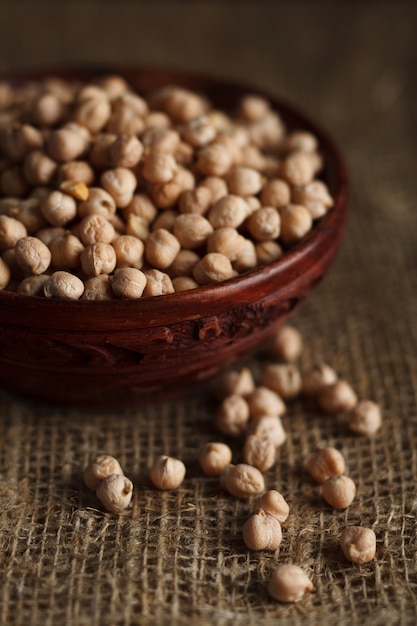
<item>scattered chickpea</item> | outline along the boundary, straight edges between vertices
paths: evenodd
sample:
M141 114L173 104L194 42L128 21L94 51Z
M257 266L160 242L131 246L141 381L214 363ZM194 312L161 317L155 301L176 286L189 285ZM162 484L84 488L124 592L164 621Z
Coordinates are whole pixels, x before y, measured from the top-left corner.
M227 444L220 442L210 442L203 445L199 453L199 463L204 474L211 477L220 476L224 470L232 461L232 452L230 448Z
M150 469L150 477L154 486L162 490L168 490L175 489L180 486L184 479L186 472L185 464L179 459L165 455L161 455L155 459Z
M107 454L95 456L85 468L83 473L84 481L87 487L95 492L102 480L111 475L118 474L123 475L124 473L118 460L114 457Z
M119 474L112 474L101 481L97 488L96 495L107 511L118 514L128 507L131 501L133 493L133 484L126 476Z
M251 370L246 367L239 370L233 370L229 371L223 375L223 379L221 384L222 392L225 396L233 394L237 394L244 397L247 396L253 392L255 388L255 382Z
M221 484L231 495L242 499L261 494L265 489L265 481L262 473L256 468L245 463L241 463L236 465L229 464L224 470L221 476Z
M254 466L262 472L266 472L268 470L275 464L277 451L275 443L273 439L267 436L256 434L250 434L246 437L242 452L243 460L246 464Z
M262 377L262 384L266 387L273 390L280 396L285 399L290 399L294 398L300 393L302 384L301 375L298 367L292 363L287 363L283 364L270 364L264 369Z
M353 390L349 383L341 379L333 383L326 385L320 389L317 396L319 405L324 411L330 413L351 412L356 406L358 401L356 393Z
M329 478L332 476L344 475L346 469L345 460L341 452L335 448L330 446L317 446L316 450L310 454L306 461L305 466L307 470L315 481L322 484Z
M275 415L263 415L251 418L248 429L248 432L261 437L266 437L272 441L277 448L283 445L287 438L282 422L279 416Z
M324 386L334 384L337 380L337 374L328 364L321 362L316 364L311 368L304 372L302 376L302 389L303 393L309 396L316 396Z
M294 362L298 360L301 355L303 348L303 343L302 336L299 330L288 324L284 324L278 328L269 341L268 346L269 352L272 356L287 362Z
M249 419L249 406L246 400L241 395L233 394L224 398L217 411L215 417L215 422L216 426L222 433L233 436L239 436L245 432Z
M254 510L262 509L269 515L277 518L280 523L284 523L288 517L289 511L289 506L281 493L276 490L268 490L262 495L256 498L254 502Z
M349 417L349 427L351 431L359 435L371 437L377 433L381 426L382 421L381 410L378 404L370 400L362 400L355 407Z
M348 508L352 502L356 493L356 487L354 481L346 475L339 475L335 476L332 476L322 483L322 494L327 503L331 505L333 508L340 509Z
M343 553L348 560L358 564L363 564L371 561L374 559L376 551L376 536L374 531L369 528L358 526L345 527L340 536L339 542Z
M250 516L243 526L242 532L244 541L247 547L252 550L276 550L279 546L282 540L282 532L281 525L277 518L270 515L260 508L257 512Z
M302 599L306 592L313 590L313 585L310 579L304 571L299 566L291 564L284 564L277 567L273 572L268 584L268 592L273 598L281 602L296 602Z
M286 410L285 404L281 397L273 390L263 385L257 385L246 397L249 406L251 417L255 418L259 416L268 415L280 416L284 414Z

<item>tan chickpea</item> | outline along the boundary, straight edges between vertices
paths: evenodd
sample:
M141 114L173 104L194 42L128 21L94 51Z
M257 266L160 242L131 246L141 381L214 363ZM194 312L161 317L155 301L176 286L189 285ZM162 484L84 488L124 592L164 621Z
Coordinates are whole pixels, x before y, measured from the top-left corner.
M115 250L111 244L102 242L95 242L95 243L88 245L81 251L80 258L80 262L82 270L88 277L97 276L101 274L110 274L115 269L117 260Z
M55 238L50 242L49 246L51 254L51 263L55 268L64 269L74 269L80 266L80 256L84 246L80 240L74 235L68 232L67 232L62 235Z
M43 145L43 137L41 131L33 126L28 124L12 124L10 125L4 125L0 133L0 146L4 154L13 162L20 162L30 152L37 149L42 149Z
M146 279L146 285L143 292L144 297L153 296L166 295L164 294L174 293L175 291L172 281L169 275L156 269L152 269L144 272Z
M324 362L319 362L302 374L302 390L304 394L315 397L324 386L334 384L337 380L337 375L333 368Z
M83 218L89 215L97 214L108 218L116 213L116 203L113 197L105 190L99 187L90 187L89 192L88 199L79 203L77 212L79 217Z
M40 210L40 203L38 199L34 198L29 198L26 200L22 200L17 207L12 208L9 213L11 217L19 220L26 228L28 235L32 235L47 225L46 221Z
M292 190L292 203L303 205L310 213L313 219L318 219L327 213L328 210L333 206L334 202L325 183L318 180L314 180L305 186L295 187Z
M246 225L251 237L257 241L263 241L274 240L279 236L281 220L278 212L275 208L269 207L262 207L251 214L248 219Z
M352 432L364 436L371 437L377 433L381 426L382 421L381 410L378 404L370 400L362 400L356 405L349 418L349 427Z
M180 250L181 245L176 237L166 229L160 228L149 234L145 242L145 252L146 260L154 267L162 270L168 268L172 263Z
M57 227L47 226L44 228L42 228L36 232L36 237L38 238L49 247L54 240L65 235L68 231L62 227Z
M108 243L112 242L115 238L115 230L114 228L107 218L100 214L91 214L83 218L79 226L79 237L84 245L90 245L97 242Z
M178 131L171 128L160 126L151 126L145 130L141 136L141 140L146 154L165 153L175 155L181 141ZM168 163L172 162L168 159Z
M140 269L130 268L120 268L114 275L110 277L110 281L113 292L118 298L136 299L142 297L147 281L145 274Z
M102 130L109 120L112 112L110 102L104 98L91 97L93 98L86 98L79 103L74 113L74 119L79 124L86 127L92 133L97 133Z
M247 547L252 550L276 550L279 546L282 540L282 532L281 525L277 518L269 515L261 507L257 512L251 515L244 525L242 532L244 541Z
M202 148L198 151L196 164L199 172L207 176L224 176L232 166L232 157L229 149L225 146L218 142L216 142Z
M118 168L131 168L138 164L143 154L143 145L135 135L121 134L112 144L109 149L109 155L113 167Z
M245 238L237 253L236 257L233 262L233 268L238 272L243 272L255 268L257 264L257 256L256 249L254 243L249 239Z
M75 199L70 195L57 190L52 192L43 199L40 205L40 210L48 223L54 226L63 226L75 218L77 214L77 205Z
M49 126L54 126L61 120L64 113L64 108L63 104L55 94L46 92L40 94L31 104L31 117L34 123L38 126L44 127Z
M128 84L125 79L118 75L114 75L110 74L103 77L96 81L98 85L106 94L111 101L115 99L123 96L129 89Z
M317 446L316 450L311 454L308 457L305 464L306 469L315 481L322 484L330 477L344 474L346 470L345 460L341 452L335 448L330 446Z
M260 437L266 437L274 442L276 448L280 447L285 443L287 436L280 417L276 415L267 414L251 417L248 428L248 433L256 435Z
M238 115L248 122L254 122L259 120L263 118L269 110L270 108L269 102L264 98L260 96L252 94L248 94L242 98L239 104Z
M176 161L173 155L169 153L160 151L153 151L145 157L141 171L144 179L152 183L166 183L172 180L178 168Z
M142 105L138 106L137 102L143 102L143 100L133 94L126 94L114 101L112 106L113 110L109 120L106 125L106 130L110 133L119 134L125 134L140 135L143 131L145 127L145 123L142 110Z
M157 217L158 211L155 205L147 193L142 192L140 193L135 193L130 203L122 210L123 216L127 219L129 215L135 215L142 218L146 224L149 224Z
M307 153L299 151L291 152L281 163L280 171L283 178L291 185L306 185L312 181L315 173L315 168L314 161Z
M150 192L152 199L160 209L164 209L172 207L178 202L180 196L183 192L194 188L195 184L195 179L192 172L182 167L179 167L172 180L167 183L159 184L152 184Z
M57 168L57 163L53 160L50 157L40 150L34 150L29 152L25 158L23 164L23 173L27 182L32 185L48 185L52 180L55 175Z
M290 603L300 601L307 591L313 590L313 585L310 579L304 571L299 566L291 564L284 564L277 567L273 572L267 587L269 594L275 599L281 602Z
M227 186L228 184L229 193L242 196L250 196L255 195L262 189L263 179L261 175L256 169L243 166L238 166L233 168L227 173L226 178Z
M117 267L131 267L139 269L143 266L144 258L144 244L140 239L131 235L122 235L115 238L112 242L116 255L117 261Z
M159 130L159 128L170 128L171 124L170 117L165 113L161 111L149 111L144 119L145 129L155 128Z
M259 266L274 262L282 256L283 252L282 248L277 242L273 241L265 241L263 242L257 242L255 246L256 258L256 265L260 265Z
M263 415L276 415L280 416L284 414L286 410L285 404L280 395L273 390L263 385L257 385L255 389L246 397L250 408L251 417L257 417Z
M223 197L215 203L209 211L208 218L214 229L224 227L238 228L244 221L251 211L246 201L241 197L234 195L228 195Z
M212 196L210 191L207 187L199 186L194 189L184 191L179 198L179 211L185 214L192 213L194 214L205 215L212 203Z
M263 150L270 151L274 151L278 149L282 141L285 131L283 124L279 115L273 111L268 111L263 117L250 124L248 128L250 139L256 146Z
M236 273L231 264L229 259L225 255L218 253L207 253L195 266L193 272L193 276L199 285L204 285L214 283L222 282L230 278L235 277Z
M159 90L158 93L154 94L151 103L153 107L160 108L168 114L171 118L177 122L187 122L187 121L205 114L208 105L205 99L197 93L178 86L168 86Z
M26 236L27 236L27 230L23 223L14 218L4 215L0 215L0 251L14 247L18 240Z
M3 290L9 283L11 276L11 272L9 267L2 257L0 257L0 290Z
M106 274L100 274L100 275L91 277L86 279L84 285L84 291L82 297L83 300L94 301L100 301L113 299L115 297L111 286L110 277Z
M207 240L207 251L211 253L213 252L221 254L225 256L232 262L238 258L239 253L244 245L245 239L235 228L229 227L224 227L214 230Z
M82 296L84 289L84 284L82 280L76 276L66 271L57 271L52 273L48 279L44 284L44 293L47 298L56 298L72 300L77 300Z
M192 277L193 270L195 265L200 259L199 255L193 250L181 249L168 269L169 274L172 278L181 277Z
M10 107L14 104L15 97L15 93L13 88L6 80L0 80L0 109L6 109Z
M216 138L217 132L215 127L208 116L204 115L198 117L192 118L182 125L181 130L181 134L184 140L195 148L200 148L212 142Z
M51 132L47 141L47 149L49 154L55 161L64 162L71 162L82 156L86 151L89 145L89 135L80 131L80 128L75 127L72 125L56 129Z
M16 263L25 273L38 275L44 273L49 267L51 260L51 254L49 248L40 240L34 237L29 236L19 239L14 248Z
M108 95L105 90L97 84L88 83L80 87L76 94L74 100L77 104L91 99L108 101Z
M105 170L113 166L113 161L110 152L111 148L117 139L118 135L108 132L106 133L100 133L93 136L89 153L89 161L95 170Z
M293 245L303 238L312 228L312 218L308 210L301 205L295 204L290 204L283 208L280 213L281 219L281 225L280 240L286 245Z
M178 488L182 483L185 477L186 471L184 463L179 459L165 455L161 455L155 459L150 469L150 478L154 486L162 490L169 490Z
M300 393L302 380L299 368L293 363L280 364L269 364L264 370L262 376L262 384L276 392L280 396L285 399L293 399Z
M191 145L181 140L174 153L175 160L179 166L189 166L193 163L194 155L194 151Z
M189 276L179 276L172 279L172 281L175 292L181 292L191 290L199 287L198 283L194 279Z
M114 474L107 477L101 481L97 489L96 494L106 510L112 513L119 514L128 507L131 501L133 492L133 484L127 477L119 474Z
M348 507L352 502L356 493L356 485L352 479L344 475L339 475L335 476L332 476L322 483L322 494L327 503L336 509L343 509Z
M275 464L276 460L276 446L274 441L270 438L266 436L255 434L250 434L246 437L242 453L244 462L257 468L262 472L265 472Z
M198 248L204 244L213 232L213 228L209 221L204 216L193 213L179 214L175 220L173 232L183 248L192 249Z
M347 381L340 379L333 383L326 385L319 390L317 398L319 405L325 412L330 413L350 412L356 407L358 400L357 395Z
M117 207L123 208L129 205L132 199L137 186L137 180L135 175L130 169L123 167L118 167L116 168L104 171L99 179L104 189L114 198Z
M245 432L248 424L250 414L248 404L244 398L237 394L231 394L223 399L215 415L215 423L217 428L224 434L234 436L239 436Z
M256 468L245 463L241 463L236 465L228 464L221 475L221 484L232 496L243 499L253 496L260 495L265 489L265 481L262 473Z
M236 394L244 397L247 396L253 392L255 388L255 382L251 370L246 367L239 370L232 370L224 374L221 383L222 394L226 396L229 395Z
M267 514L276 518L280 523L284 523L287 519L289 514L289 506L281 493L276 490L268 490L262 495L256 498L254 502L254 510L263 509Z
M289 133L288 134L283 143L283 150L286 152L298 152L298 151L311 153L316 151L318 147L318 142L316 137L311 132L305 131L296 130Z
M175 222L178 215L177 211L174 209L168 209L160 212L157 218L153 222L151 228L152 232L162 229L166 230L173 234Z
M214 204L219 200L228 194L228 190L227 185L224 179L220 177L216 176L207 176L200 181L200 187L203 187L209 190L211 195L211 203Z
M360 564L368 563L374 559L376 551L376 537L375 533L372 529L360 526L351 526L345 528L342 532L339 539L340 546L345 557L350 561Z
M211 477L220 476L224 470L232 461L232 452L230 448L227 444L220 442L210 442L203 445L200 450L198 459L201 468L204 474Z
M30 276L25 278L19 282L17 289L17 293L27 296L36 297L44 297L44 286L45 282L49 279L49 276L45 274L40 274L42 275Z
M268 346L270 354L275 357L287 362L294 362L298 360L301 355L303 348L303 340L300 331L290 324L284 324L278 328L271 338Z

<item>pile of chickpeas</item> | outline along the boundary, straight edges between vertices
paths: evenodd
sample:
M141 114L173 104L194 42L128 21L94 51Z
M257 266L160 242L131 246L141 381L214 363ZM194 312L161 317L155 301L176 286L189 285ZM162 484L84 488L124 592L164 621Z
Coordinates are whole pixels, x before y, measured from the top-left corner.
M284 445L287 437L281 418L286 411L288 402L299 396L315 401L319 409L328 414L346 416L347 426L352 433L364 437L374 437L381 427L382 417L379 405L368 399L360 399L347 381L341 378L329 364L321 362L302 372L297 363L303 348L302 336L294 326L284 324L268 342L268 352L272 360L263 369L257 381L249 368L233 369L224 374L220 385L218 407L213 419L216 430L227 438L236 438L242 442L240 458L234 463L232 449L225 441L215 440L204 443L198 452L199 465L204 475L219 478L219 490L224 490L232 497L248 501L249 505L248 517L242 527L242 540L250 551L276 551L283 539L282 527L290 514L290 508L284 496L276 489L268 488L266 472L276 464L279 449ZM348 476L344 456L337 448L323 444L310 451L304 461L305 471L318 486L323 499L333 509L348 509L356 495L356 483ZM94 459L85 470L85 482L91 489L97 489L97 495L108 511L121 513L129 504L132 496L131 482L127 489L127 497L121 492L127 485L120 475L117 480L113 474L124 474L114 457L104 455ZM267 586L269 594L280 602L294 602L300 600L306 592L313 590L313 584L306 572L298 564L284 563L274 569ZM372 561L376 552L376 534L370 527L350 525L344 528L340 534L339 541L341 552L350 562L362 564ZM167 456L158 456L149 469L150 482L158 489L177 489L182 483L186 474L186 468L182 460Z
M115 75L80 84L51 77L16 86L0 81L0 288L30 296L72 299L99 300L115 298L135 298L179 292L223 281L277 259L305 236L335 203L325 183L318 177L324 164L316 136L302 129L288 130L277 112L265 98L251 94L244 95L231 113L219 110L204 95L176 85L167 85L145 95L137 93L121 76Z

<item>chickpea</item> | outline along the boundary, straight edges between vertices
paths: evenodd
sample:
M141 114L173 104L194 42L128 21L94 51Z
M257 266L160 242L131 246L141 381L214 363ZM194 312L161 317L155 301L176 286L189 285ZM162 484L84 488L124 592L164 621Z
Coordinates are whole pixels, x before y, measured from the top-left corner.
M120 514L131 502L133 491L133 484L127 477L119 474L114 474L109 476L108 476L101 481L97 488L96 494L98 498L102 503L107 511L113 513Z
M57 168L57 163L46 154L40 150L34 150L29 152L25 158L23 164L23 173L27 182L32 185L49 185L55 175Z
M54 226L63 226L75 218L77 214L77 205L75 199L70 195L57 190L52 192L44 198L40 205L40 209L47 222Z
M216 176L207 176L200 181L200 187L203 187L209 190L211 195L211 204L215 204L219 200L228 194L228 188L226 183L224 179L220 177Z
M143 154L143 145L135 135L121 134L112 144L109 149L109 154L113 167L120 168L131 168L138 164Z
M310 454L306 461L305 466L307 470L315 481L322 484L330 477L344 474L346 469L344 457L340 451L333 447L318 446L314 452Z
M2 257L0 257L0 290L3 290L9 283L11 276L11 272L9 267Z
M343 553L348 560L360 564L366 563L372 561L375 556L376 550L376 536L374 531L369 528L358 526L345 527L340 536L339 542Z
M276 392L280 396L285 399L293 399L300 393L302 381L300 372L297 366L293 363L286 363L284 364L273 364L269 365L264 369L262 377L262 384Z
M169 275L156 269L152 269L144 272L146 279L146 284L142 295L146 297L151 296L156 296L174 293L175 290Z
M212 477L221 475L227 465L231 464L232 458L232 452L229 446L221 442L211 442L203 445L200 450L198 460L204 475Z
M40 240L34 237L27 236L18 240L14 248L16 263L25 273L38 275L44 273L49 267L51 260L51 253L47 246Z
M303 238L312 228L312 218L308 210L302 205L290 204L283 208L280 213L281 219L281 227L280 238L285 245L293 245Z
M184 479L186 472L185 464L179 459L165 455L161 455L155 459L150 469L150 477L154 486L162 490L168 490L175 489L180 486Z
M145 130L141 136L141 140L145 150L145 154L166 153L174 156L181 142L180 135L176 130L162 126L151 126Z
M284 414L286 410L285 404L281 397L273 390L263 385L259 385L254 388L252 392L248 394L247 399L252 417L257 417L263 415L276 415L280 416Z
M282 541L282 532L280 523L277 518L270 515L260 508L257 512L252 515L245 523L243 527L243 538L247 547L252 550L276 550Z
M238 272L243 272L255 268L257 264L257 256L256 249L254 244L251 240L244 238L242 244L237 252L236 257L233 262L233 268Z
M327 213L328 210L333 206L334 202L325 183L318 180L314 180L304 186L293 187L292 192L292 203L303 205L310 213L313 219L318 219Z
M224 434L235 436L239 436L245 432L249 419L249 408L248 404L244 398L237 394L231 394L223 399L216 413L215 420L216 427Z
M336 382L326 385L320 389L317 396L319 405L325 412L331 413L350 412L356 407L358 401L357 396L350 385L344 380L337 380Z
M249 434L246 438L242 451L243 459L246 464L254 466L262 472L265 472L275 464L276 460L276 446L274 441L267 436L256 434Z
M244 397L249 395L255 390L255 382L251 370L245 367L240 370L232 370L223 375L223 379L221 384L222 392L225 396L234 394L239 395Z
M212 198L210 190L207 187L199 186L194 189L183 191L179 197L179 212L186 214L190 213L202 215L206 214L212 202Z
M145 224L149 225L157 217L158 211L155 205L147 193L135 193L130 203L123 210L124 217L127 218L131 215L135 215L142 218Z
M261 494L265 489L265 482L262 474L257 468L243 463L235 465L229 464L224 470L221 476L221 485L233 496L239 498L249 498L249 497Z
M202 148L197 152L197 168L199 172L207 176L224 176L231 167L233 162L230 150L225 146L218 142L216 142Z
M198 248L205 244L206 241L213 232L213 227L207 219L201 215L193 213L188 213L186 214L181 214L176 217L174 224L173 232L183 248L192 249Z
M88 245L81 251L80 258L81 268L87 277L97 276L101 274L110 274L115 268L117 260L115 251L112 245L110 244L98 241L90 245Z
M192 277L194 267L200 259L199 255L193 250L181 249L168 269L169 274L172 278L183 277Z
M256 260L256 265L260 265L259 266L274 262L282 256L283 252L282 248L277 242L269 240L270 241L257 242L255 246Z
M77 159L85 153L89 144L89 134L86 135L78 128L73 125L53 130L50 134L47 141L47 149L49 154L55 161L66 162L71 162Z
M180 276L173 278L172 282L175 292L179 292L191 290L199 287L198 283L192 278L188 276Z
M100 178L101 183L104 189L114 198L117 207L123 208L129 205L132 199L137 186L137 180L135 175L130 169L123 167L117 167L103 172Z
M352 479L344 475L335 475L337 476L332 476L324 481L322 485L322 494L327 503L336 509L343 509L348 507L352 502L356 493L356 485Z
M276 490L268 490L262 495L256 498L254 502L254 510L262 509L269 515L273 516L281 523L285 522L289 513L289 506L281 493Z
M193 272L193 277L199 285L222 282L236 275L235 271L232 266L229 259L225 255L218 253L207 253L195 266Z
M258 241L267 241L275 239L279 236L280 232L281 219L277 209L270 207L262 207L251 214L247 221L247 228L252 238Z
M118 298L136 299L141 297L145 288L147 280L145 274L140 269L130 268L122 268L117 271L114 276L110 276L110 281L113 292Z
M12 248L16 245L17 241L27 235L27 230L23 223L15 218L4 215L0 215L0 250L4 250L8 248Z
M22 171L19 166L12 166L4 169L0 174L0 190L4 195L8 196L23 197L27 192L28 186Z
M55 268L66 269L74 269L80 266L80 255L84 248L84 246L80 240L74 235L66 231L64 234L55 238L50 242L49 246L51 254L51 263Z
M100 301L107 300L111 299L115 297L112 288L109 276L106 274L100 274L100 275L87 278L84 284L85 288L82 297L83 300L96 301Z
M381 410L377 403L368 400L362 400L356 405L351 414L349 420L349 427L352 432L363 436L372 437L380 429L382 421Z
M322 362L316 364L302 375L302 390L304 394L315 397L324 386L334 384L337 380L337 373L327 364Z
M263 182L262 176L256 169L243 166L236 166L227 173L226 179L229 191L232 194L243 196L252 196L257 194L261 190Z
M306 185L312 181L315 173L315 167L314 160L307 154L304 152L298 151L296 152L292 152L282 161L280 169L282 177L291 185Z
M307 591L313 590L313 584L307 575L299 566L291 564L284 564L277 567L273 572L270 580L268 584L268 591L271 596L278 601L287 603L300 601Z
M177 170L177 164L174 157L170 154L165 152L154 151L145 157L142 169L142 176L148 181L152 183L166 183L172 180Z
M276 448L280 447L285 443L287 436L280 417L276 415L267 414L251 417L248 429L249 434L253 434L259 437L265 437L273 441Z
M145 242L145 252L146 260L154 267L162 270L168 268L172 263L180 250L181 245L176 237L167 230L162 228L160 228L149 234Z
M117 263L117 267L131 267L139 269L143 266L144 258L144 244L140 239L131 235L122 235L113 239L112 244L116 254Z
M78 105L74 113L74 118L77 123L87 128L92 133L97 133L102 130L109 120L112 112L110 103L107 99L99 97L90 97L82 100Z
M270 108L269 102L264 98L260 96L256 95L249 94L243 97L239 105L238 113L245 121L250 122L254 122L259 120L263 118L269 110Z
M222 227L213 231L207 240L207 251L210 253L219 253L227 257L232 262L238 258L239 253L244 245L245 239L235 228L229 227Z
M111 242L115 239L115 229L106 217L100 214L91 214L83 218L79 227L79 237L84 245L90 245L99 242L105 243L107 244Z
M218 200L212 207L209 212L208 218L214 229L224 227L238 228L244 221L251 211L246 201L241 197L234 195L227 195Z
M44 293L47 298L57 298L73 300L77 300L82 296L84 289L84 282L76 276L66 271L57 271L52 274L44 284Z
M91 187L89 190L89 194L87 199L79 203L77 212L79 217L83 218L89 215L97 214L102 216L108 218L116 213L116 203L113 197L105 190L99 187Z
M284 324L275 332L270 341L269 346L269 351L271 355L287 362L294 362L298 360L301 355L303 348L303 342L301 333L294 327L288 324Z
M47 280L49 280L49 276L45 274L40 274L42 275L29 276L20 281L17 289L17 293L27 296L34 297L44 297L44 285Z

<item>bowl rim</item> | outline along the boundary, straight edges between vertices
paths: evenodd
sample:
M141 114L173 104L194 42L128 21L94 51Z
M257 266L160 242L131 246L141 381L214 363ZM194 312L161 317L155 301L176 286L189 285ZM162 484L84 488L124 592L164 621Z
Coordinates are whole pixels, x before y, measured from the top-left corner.
M54 309L58 315L77 317L85 312L107 315L111 313L145 316L150 320L150 325L161 325L160 312L163 305L181 312L181 319L191 319L207 314L207 305L211 314L216 312L216 307L232 300L237 304L248 301L245 288L258 289L257 296L270 292L280 275L295 270L300 262L325 251L320 235L332 232L338 240L342 238L347 218L348 181L345 163L333 140L325 130L300 109L268 90L255 84L211 74L167 68L132 65L133 66L51 67L3 74L0 78L14 82L38 79L47 76L68 79L88 80L98 76L116 74L124 77L133 84L139 75L145 82L157 74L178 84L191 82L206 88L226 89L237 94L254 93L266 97L284 119L288 118L296 122L300 129L311 131L318 138L320 147L325 157L325 174L321 177L328 183L326 171L330 165L333 188L334 206L316 222L312 230L299 242L284 252L282 256L271 263L255 268L223 282L200 286L187 291L135 299L115 299L98 301L53 299L40 296L28 296L0 289L0 320L2 309L9 309L18 302L27 313L35 310L39 313Z

